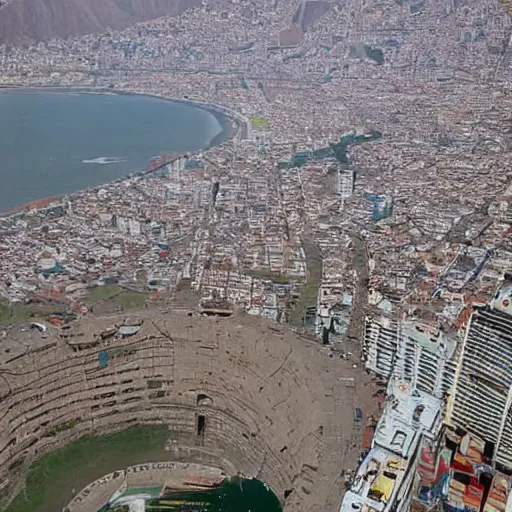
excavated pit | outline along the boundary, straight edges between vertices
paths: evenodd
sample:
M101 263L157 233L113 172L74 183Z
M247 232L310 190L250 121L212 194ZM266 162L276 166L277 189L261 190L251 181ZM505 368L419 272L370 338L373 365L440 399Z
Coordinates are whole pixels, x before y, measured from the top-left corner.
M355 466L359 452L359 434L354 428L352 408L367 400L366 376L346 361L329 357L325 348L275 324L242 314L227 318L200 318L181 315L172 316L148 311L143 320L110 317L85 319L65 330L56 330L37 348L27 352L3 351L0 369L0 485L12 495L20 491L26 468L41 455L91 433L101 434L122 429L136 423L165 423L169 429L170 459L213 465L231 475L239 473L265 481L282 502L285 511L337 511L343 492L343 471Z

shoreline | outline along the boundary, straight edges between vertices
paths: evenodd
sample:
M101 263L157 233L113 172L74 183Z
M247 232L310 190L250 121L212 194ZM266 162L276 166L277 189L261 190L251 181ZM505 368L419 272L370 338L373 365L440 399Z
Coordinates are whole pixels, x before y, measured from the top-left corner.
M128 96L140 96L152 98L171 103L187 105L207 112L215 118L220 127L220 132L213 136L206 146L193 152L186 152L191 154L212 149L214 147L221 146L237 137L247 138L250 131L250 121L234 110L216 104L183 98L168 97L156 94L126 90L118 90L101 87L45 86L32 87L18 86L8 86L0 88L0 95L3 91L10 92L49 92L65 94L94 94ZM81 192L111 183L127 179L134 172L132 171L121 177L114 180L109 180L100 185L79 189L71 193L53 197L40 197L33 200L16 206L4 211L0 209L0 219L20 212L40 209L38 203L42 204L54 202L67 196L72 196Z
M245 134L241 138L246 138L250 129L250 121L235 110L217 104L191 99L160 95L152 93L134 91L130 90L119 90L102 87L64 86L11 86L0 87L0 93L3 91L49 92L66 94L73 93L114 95L123 96L142 96L156 99L171 103L184 104L206 111L215 117L221 127L221 131L213 137L207 146L200 151L203 151L230 141L238 135L245 129ZM225 122L227 120L231 121L231 124Z
M105 495L110 494L108 504L113 496L120 497L127 488L161 488L161 492L165 489L171 492L177 492L200 493L221 487L230 477L219 468L212 465L197 463L192 463L170 460L163 460L159 462L147 462L139 463L108 473L89 483L82 489L76 493L63 509L63 512L76 512L83 509L85 505L89 506L93 505L95 511L105 506ZM205 487L190 485L187 481L195 479L213 482L211 486Z

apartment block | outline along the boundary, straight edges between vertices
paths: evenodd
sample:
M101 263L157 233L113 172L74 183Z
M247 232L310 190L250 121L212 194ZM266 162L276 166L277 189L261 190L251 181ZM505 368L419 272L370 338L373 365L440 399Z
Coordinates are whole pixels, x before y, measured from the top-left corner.
M467 328L461 349L455 375L454 390L447 410L447 423L477 435L494 446L493 464L512 470L512 311L512 282L507 282L499 290L490 304L483 306L475 306Z

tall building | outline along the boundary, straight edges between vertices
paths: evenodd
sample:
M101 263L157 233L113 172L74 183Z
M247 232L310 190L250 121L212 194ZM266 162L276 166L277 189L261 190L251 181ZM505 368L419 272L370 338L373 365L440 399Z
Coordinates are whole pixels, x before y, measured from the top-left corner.
M342 502L340 512L409 512L419 455L424 439L432 441L438 437L442 422L443 400L413 388L410 384L403 380L392 376L388 384L388 398L376 427L370 450L360 465Z
M410 384L412 388L422 391L438 398L442 398L451 387L453 380L453 365L450 364L455 353L456 340L434 326L424 322L404 320L399 321L383 315L372 318L367 317L366 322L363 352L367 369L387 378L392 374Z
M425 323L409 321L402 321L399 325L399 342L395 364L395 374L401 376L405 380L411 383L412 388L419 390L439 398L444 397L451 387L452 381L450 361L454 355L457 341L436 327Z
M494 466L503 467L512 471L512 282L508 281L499 290L490 304L483 306L475 306L466 331L455 372L454 387L448 407L446 419L447 423L479 436L493 447L492 461Z
M366 368L385 378L389 378L393 370L397 350L398 340L398 325L395 319L382 315L373 317L366 317L365 322L365 333L363 343L363 355L366 362Z
M355 171L348 169L343 169L339 168L337 172L337 181L338 193L340 196L340 210L343 210L345 202L353 193L355 184Z

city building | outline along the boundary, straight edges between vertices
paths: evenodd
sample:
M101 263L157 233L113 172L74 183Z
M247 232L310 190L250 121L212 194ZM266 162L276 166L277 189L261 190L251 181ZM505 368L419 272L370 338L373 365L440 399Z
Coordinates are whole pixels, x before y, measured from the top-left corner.
M502 286L488 305L474 307L460 350L460 356L457 364L452 395L448 406L446 422L465 431L478 436L493 447L492 459L493 466L512 471L512 284L509 280Z

